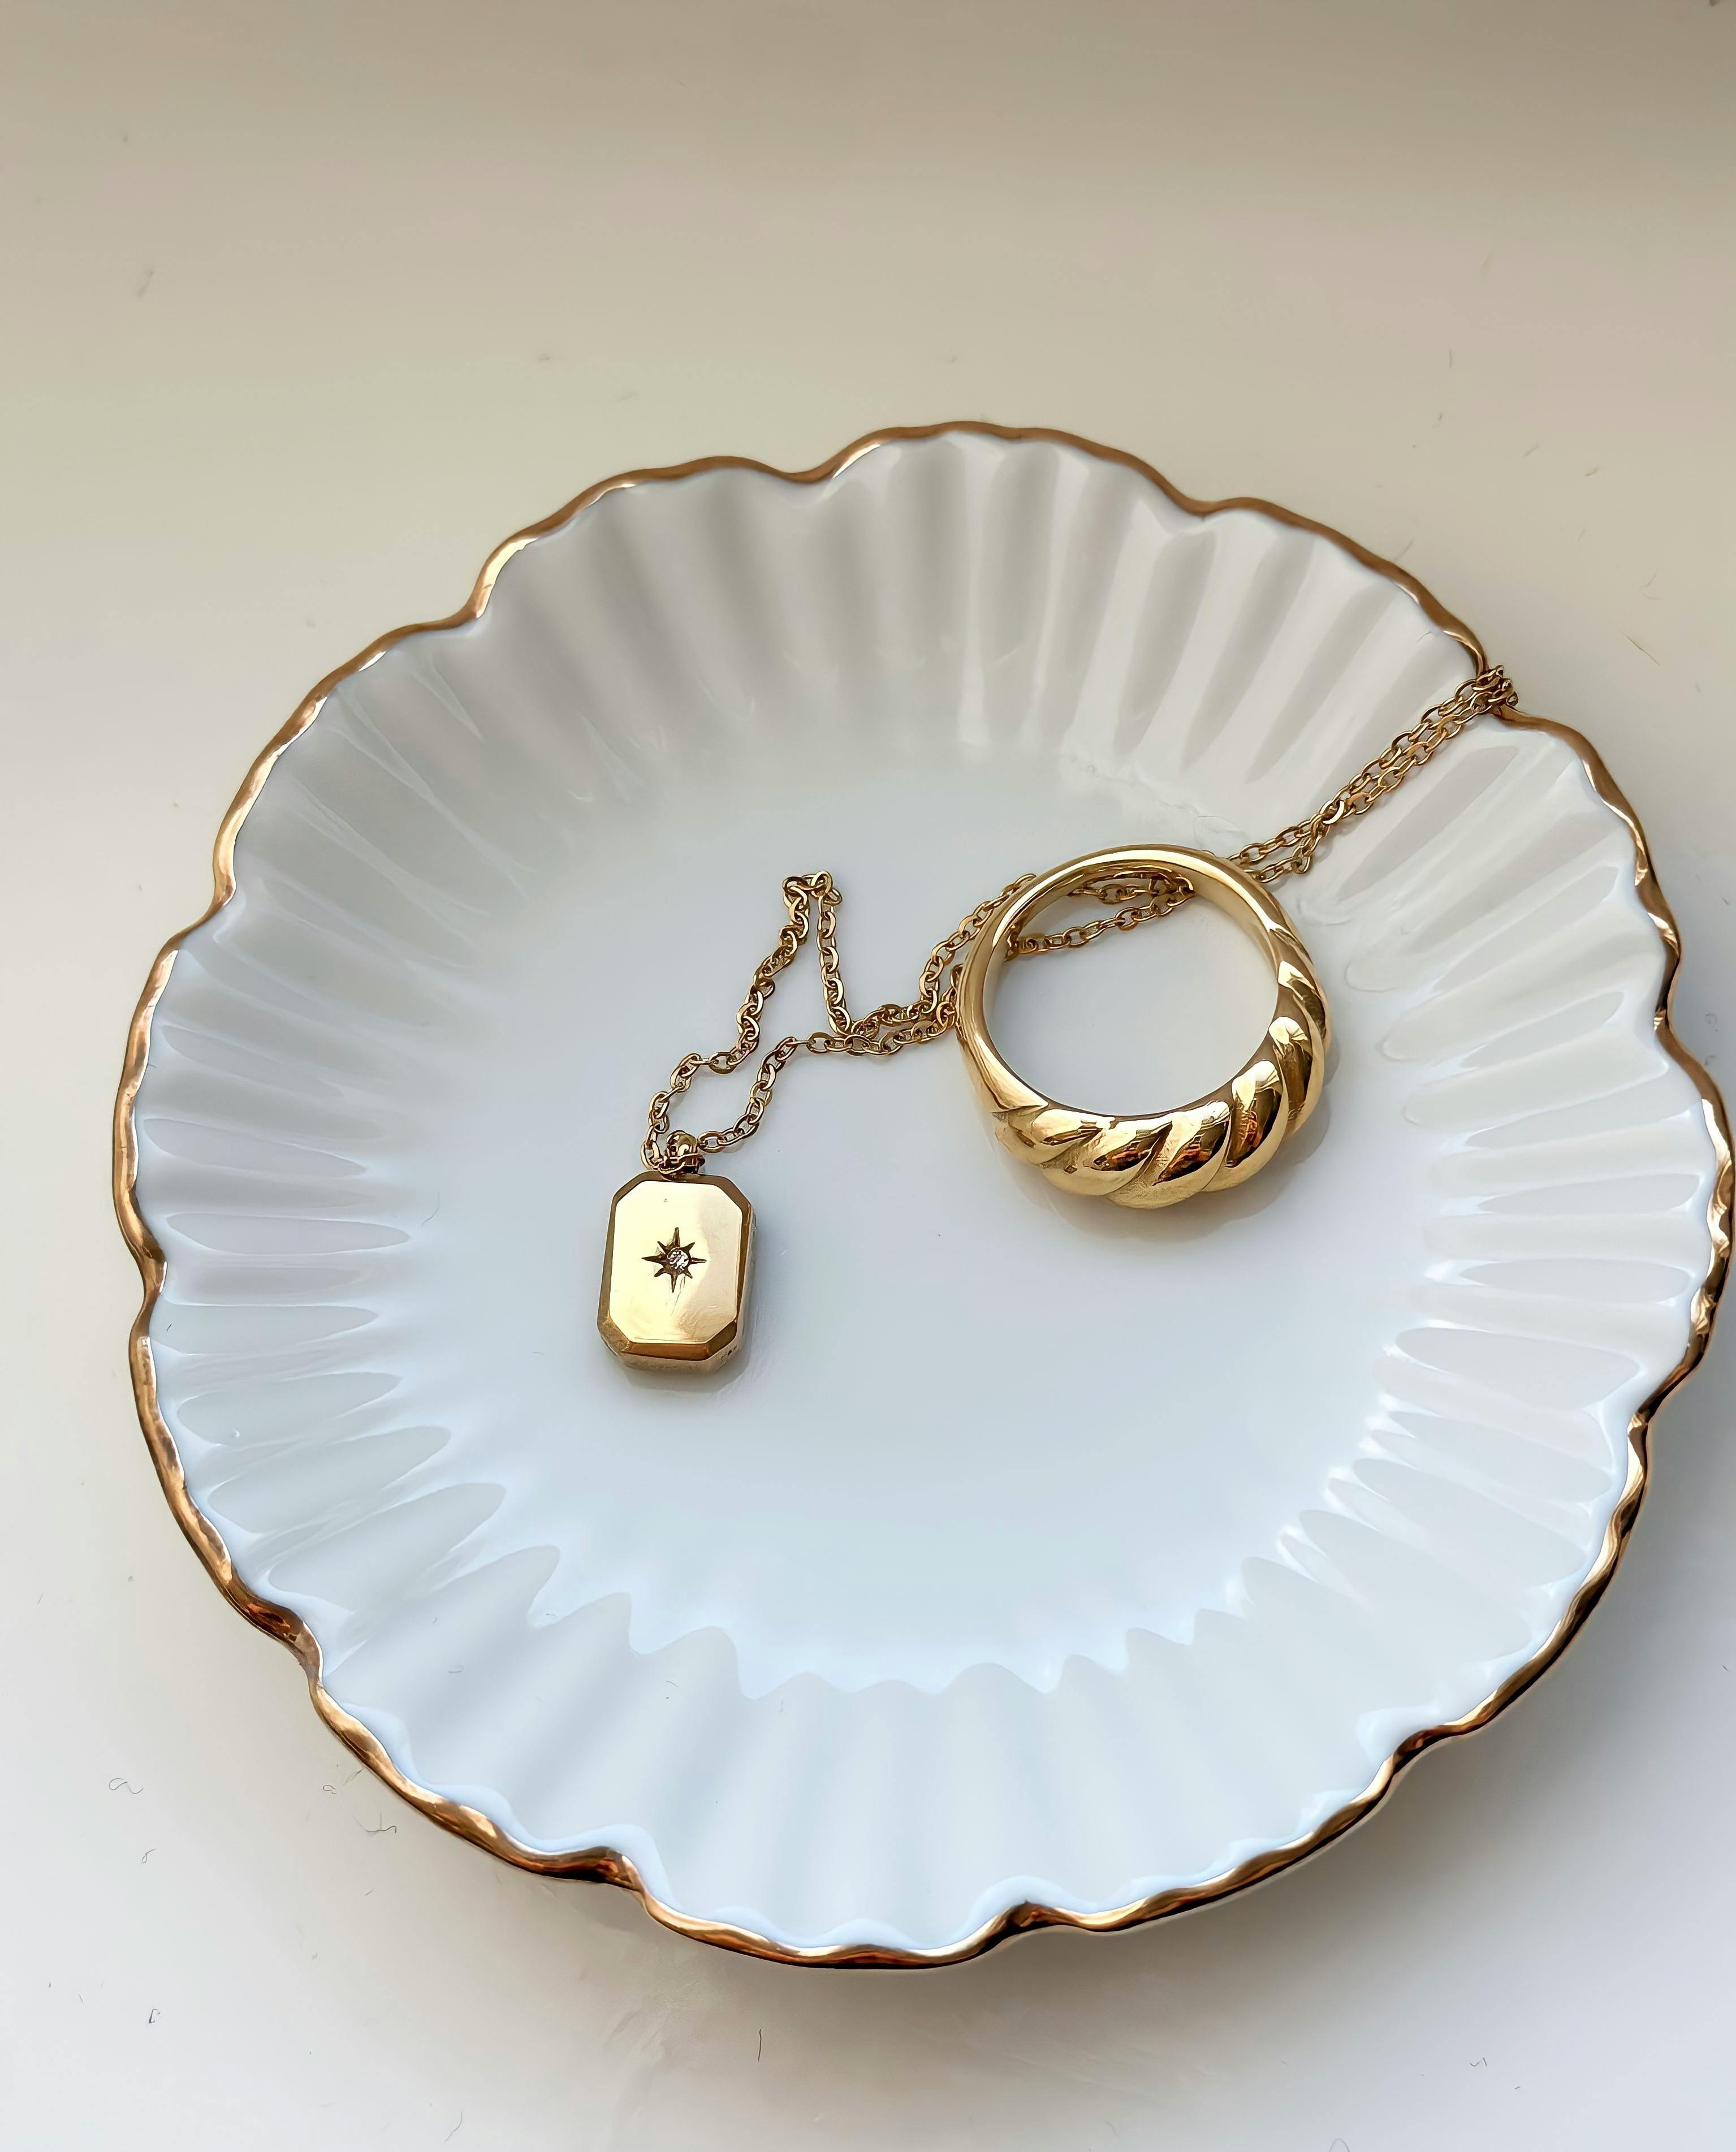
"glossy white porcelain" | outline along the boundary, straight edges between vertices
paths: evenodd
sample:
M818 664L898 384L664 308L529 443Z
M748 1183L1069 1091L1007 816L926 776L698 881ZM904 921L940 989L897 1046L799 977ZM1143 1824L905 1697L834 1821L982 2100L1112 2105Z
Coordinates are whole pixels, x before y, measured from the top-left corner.
M613 490L510 556L479 617L402 639L340 682L268 772L236 842L234 896L182 944L155 1007L135 1108L138 1208L167 1261L148 1333L159 1408L187 1489L248 1593L306 1625L326 1691L409 1781L540 1856L614 1849L671 1917L726 1925L779 1950L948 1953L1023 1903L1098 1917L1247 1871L1358 1809L1407 1739L1472 1714L1554 1648L1638 1480L1629 1426L1685 1357L1712 1248L1717 1145L1701 1092L1653 1029L1667 949L1636 891L1634 843L1570 744L1485 722L1281 892L1330 996L1337 1040L1323 1105L1279 1163L1245 1190L1154 1216L1069 1200L997 1148L949 1041L887 1064L798 1063L759 1137L728 1167L757 1212L756 1297L745 1350L715 1379L678 1385L617 1363L594 1327L608 1198L635 1170L646 1099L682 1050L723 1043L750 967L774 935L783 874L830 867L845 889L845 962L859 1007L908 992L931 942L1013 874L1124 839L1231 847L1294 820L1475 667L1406 589L1327 536L1246 508L1196 517L1130 465L1063 441L957 431L875 447L816 485L734 466ZM1200 907L1008 976L997 1027L1023 1072L1063 1095L1129 1107L1211 1086L1265 1020L1258 958ZM812 980L794 975L771 1007L774 1030L819 1021ZM700 1089L688 1125L733 1119L739 1089Z

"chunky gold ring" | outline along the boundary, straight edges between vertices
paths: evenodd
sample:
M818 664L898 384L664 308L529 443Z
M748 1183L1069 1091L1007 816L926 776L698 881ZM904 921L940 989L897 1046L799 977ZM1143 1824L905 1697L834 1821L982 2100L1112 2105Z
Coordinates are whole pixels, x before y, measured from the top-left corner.
M1198 1193L1238 1186L1263 1168L1312 1111L1323 1085L1330 1028L1324 997L1306 952L1276 901L1245 872L1211 855L1179 847L1136 845L1090 855L1056 867L1008 897L975 940L960 973L955 1028L973 1079L1003 1143L1062 1189L1137 1208L1164 1208ZM1225 911L1261 946L1277 977L1276 1006L1260 1046L1236 1075L1210 1094L1179 1107L1127 1114L1095 1113L1058 1103L1028 1085L1001 1058L988 1032L984 1001L992 969L1037 911L1081 883L1156 874L1180 881Z

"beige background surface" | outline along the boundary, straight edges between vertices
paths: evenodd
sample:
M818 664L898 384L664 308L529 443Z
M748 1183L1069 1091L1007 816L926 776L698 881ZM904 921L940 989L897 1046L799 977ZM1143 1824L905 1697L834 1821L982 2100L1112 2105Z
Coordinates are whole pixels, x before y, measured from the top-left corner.
M881 0L798 3L8 5L0 66L4 637L3 1466L0 1590L8 1648L0 2142L19 2148L950 2146L1354 2152L1728 2144L1733 2097L1730 1804L1736 1693L1732 1338L1659 1421L1655 1489L1617 1584L1563 1665L1491 1732L1425 1761L1373 1823L1309 1867L1206 1915L1115 1940L1041 1936L962 1969L922 1976L805 1975L708 1952L655 1929L623 1896L535 1882L440 1835L392 1802L317 1727L291 1659L226 1609L170 1522L134 1424L122 1355L136 1287L108 1211L106 1118L129 1010L157 943L204 903L211 834L246 761L316 677L388 625L449 610L493 541L609 470L726 449L805 464L876 424L972 415L1061 426L1140 452L1194 493L1261 492L1400 557L1479 629L1537 708L1587 729L1646 820L1688 941L1679 1028L1731 1082L1732 273L1736 8L1695 0L1225 0L1211 6Z

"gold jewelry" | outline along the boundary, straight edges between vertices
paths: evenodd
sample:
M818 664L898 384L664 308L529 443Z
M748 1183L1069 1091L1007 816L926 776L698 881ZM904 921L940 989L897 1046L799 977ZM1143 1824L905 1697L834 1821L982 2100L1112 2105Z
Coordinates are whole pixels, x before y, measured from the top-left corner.
M1092 855L1052 870L1004 900L974 940L957 977L954 1027L973 1079L1001 1140L1022 1161L1037 1165L1056 1187L1141 1209L1167 1207L1197 1193L1239 1185L1263 1168L1312 1109L1323 1085L1329 1028L1324 997L1307 955L1277 901L1242 869L1201 851L1140 845ZM1173 891L1165 909L1196 895L1225 911L1261 945L1277 981L1277 1004L1261 1045L1233 1077L1211 1094L1180 1107L1129 1115L1094 1113L1062 1104L1031 1087L1007 1065L992 1042L986 1015L987 992L997 959L1019 952L1019 931L1043 905L1136 884Z
M619 1190L612 1206L599 1306L599 1328L613 1351L626 1360L661 1366L717 1367L739 1348L752 1236L752 1206L731 1182L718 1177L676 1181L647 1170Z
M1286 875L1307 873L1321 844L1343 823L1367 813L1480 716L1514 708L1517 697L1503 669L1490 667L1429 711L1309 817L1224 860L1199 851L1155 845L1123 846L1017 880L976 906L929 955L913 998L851 1018L841 980L835 926L841 896L829 873L787 877L783 886L787 924L755 972L739 1009L735 1043L713 1054L687 1053L649 1105L641 1174L613 1198L599 1309L601 1333L622 1358L687 1367L716 1367L741 1341L751 1241L752 1206L728 1181L701 1180L708 1159L744 1142L759 1128L780 1073L799 1052L889 1058L954 1028L1003 1141L1060 1187L1142 1208L1165 1207L1199 1191L1236 1186L1263 1167L1312 1109L1322 1085L1329 1030L1324 998L1304 949L1268 888ZM992 962L1085 945L1111 928L1123 931L1164 916L1196 894L1221 906L1262 944L1277 979L1277 1006L1263 1044L1237 1073L1211 1095L1176 1109L1128 1116L1091 1114L1048 1099L1020 1080L996 1053L985 1020L985 993ZM671 1125L671 1108L701 1072L729 1074L759 1049L765 1002L811 933L816 942L828 1028L781 1038L763 1056L739 1119L698 1136ZM1065 897L1097 901L1114 913L1054 933L1021 932L1039 907Z

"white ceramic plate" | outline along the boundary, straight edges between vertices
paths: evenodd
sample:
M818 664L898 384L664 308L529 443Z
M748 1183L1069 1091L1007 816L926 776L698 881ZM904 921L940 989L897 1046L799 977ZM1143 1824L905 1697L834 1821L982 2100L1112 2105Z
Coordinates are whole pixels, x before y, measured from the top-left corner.
M383 641L317 688L256 768L225 830L216 906L159 962L137 1018L118 1120L117 1190L149 1287L134 1353L141 1414L177 1515L231 1598L299 1650L327 1721L418 1806L512 1860L628 1883L688 1932L810 1962L943 1960L1042 1920L1111 1927L1215 1896L1274 1870L1356 1820L1430 1738L1485 1720L1561 1648L1609 1575L1642 1490L1649 1414L1703 1345L1728 1239L1728 1151L1713 1094L1661 1022L1673 936L1626 808L1576 736L1530 722L1480 726L1283 891L1330 995L1338 1038L1325 1104L1281 1162L1244 1190L1153 1216L1067 1198L996 1147L949 1041L891 1064L799 1063L733 1175L758 1208L756 1302L744 1353L716 1379L673 1383L617 1364L593 1325L607 1204L636 1165L646 1098L681 1050L722 1043L791 870L833 870L858 1006L906 992L931 942L1013 874L1124 838L1233 846L1295 819L1474 668L1474 639L1399 572L1277 509L1185 503L1141 464L1063 436L962 427L879 439L795 480L729 460L612 481L494 556L463 614ZM1202 907L1011 975L998 1029L1026 1074L1107 1105L1210 1088L1263 1025L1265 982L1234 931ZM810 1028L818 996L792 978L772 1013ZM733 1116L713 1084L688 1124Z

